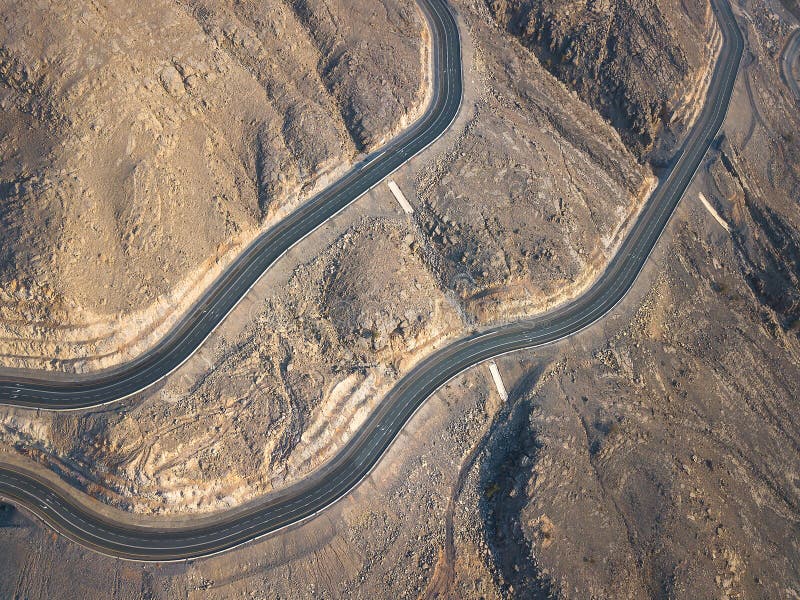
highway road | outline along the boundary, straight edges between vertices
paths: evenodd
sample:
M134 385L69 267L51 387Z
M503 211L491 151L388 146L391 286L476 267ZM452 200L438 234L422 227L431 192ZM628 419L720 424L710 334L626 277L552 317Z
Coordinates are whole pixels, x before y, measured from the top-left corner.
M781 70L784 81L794 94L796 99L800 102L800 84L797 79L800 78L800 28L798 28L791 35L783 51L781 59Z
M444 0L417 0L428 22L432 40L432 60L433 88L430 102L423 116L385 146L368 156L345 175L256 239L212 285L181 321L152 349L140 357L118 368L57 379L46 373L28 375L0 374L0 404L51 409L76 409L100 405L127 397L143 390L167 376L189 358L254 285L265 271L289 249L433 142L448 128L458 113L462 97L462 84L460 42L455 20Z
M311 517L353 489L375 466L407 421L432 393L458 374L479 363L506 352L548 344L583 330L613 309L632 286L722 124L732 92L744 44L727 0L712 0L725 39L702 112L685 142L670 172L653 193L603 275L585 294L568 304L531 319L473 333L437 351L402 378L337 455L313 475L242 510L234 511L204 520L200 519L190 528L178 528L154 523L153 527L129 526L94 514L36 475L7 466L0 466L0 494L32 511L56 530L86 546L111 555L130 559L154 561L177 560L220 552ZM437 29L438 66L461 73L456 25L441 0L427 0L437 16L432 20ZM24 397L3 396L4 402L37 406L71 406L69 397L38 395L40 388L26 388ZM438 86L437 99L456 109L458 101L441 97L445 93L460 93L460 86L453 82ZM73 405L84 403L77 395Z

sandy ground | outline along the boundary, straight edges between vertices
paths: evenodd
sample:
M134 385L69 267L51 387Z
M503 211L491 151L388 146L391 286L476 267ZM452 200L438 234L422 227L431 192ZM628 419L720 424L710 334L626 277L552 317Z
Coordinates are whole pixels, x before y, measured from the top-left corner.
M800 557L793 541L798 536L798 432L795 406L798 396L797 212L793 192L798 184L795 104L780 82L776 57L789 25L772 16L777 7L748 4L747 37L754 59L742 67L722 141L711 151L686 199L703 195L732 230L729 235L698 202L683 202L631 294L609 317L581 335L539 352L505 357L497 361L510 393L509 403L501 403L485 365L453 381L422 408L371 477L347 498L312 521L223 556L173 566L143 566L99 558L49 534L14 511L2 512L2 595L29 597L139 597L360 597L529 597L535 593L563 597L759 598L800 596ZM211 365L220 365L231 340L246 339L249 324L263 313L264 301L288 283L310 255L321 255L356 223L377 217L415 229L386 188L380 188L309 240L263 280L259 294L176 379L150 398L132 400L109 415L89 414L76 420L49 421L18 410L6 416L6 439L23 448L43 449L42 462L66 456L74 485L87 487L98 457L110 455L108 447L91 444L107 438L106 424L121 422L129 411L142 423L159 423L155 412L177 405L191 421L219 400L195 392ZM130 498L156 502L146 487L132 489L122 476L119 495L108 497L109 478L93 494L130 511ZM467 110L443 144L444 154L460 160L458 141L481 125ZM425 194L411 194L431 164L430 153L395 179L414 204ZM477 264L492 277L490 257ZM221 480L217 471L200 471L213 482ZM481 82L478 69L467 74L470 82ZM86 577L87 558L97 567ZM126 519L150 518L125 511ZM255 372L242 368L244 382ZM148 453L168 457L164 448Z

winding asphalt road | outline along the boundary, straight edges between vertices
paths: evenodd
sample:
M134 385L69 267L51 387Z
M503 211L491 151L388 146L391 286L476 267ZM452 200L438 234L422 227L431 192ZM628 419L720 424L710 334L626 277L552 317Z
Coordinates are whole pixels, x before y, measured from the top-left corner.
M548 344L582 330L612 310L632 286L722 124L732 92L744 43L727 0L712 0L725 40L716 65L703 111L684 144L668 177L659 184L603 275L592 288L575 301L532 319L474 333L436 352L401 379L342 450L328 464L309 477L244 509L205 520L199 519L192 527L132 526L114 522L83 507L34 474L6 466L0 467L0 494L26 507L62 534L100 552L129 559L153 561L178 560L220 552L311 517L348 493L372 470L407 421L432 393L461 372L498 354ZM392 144L383 156L345 178L350 183L325 197L340 207L346 205L350 194L366 188L439 135L455 115L461 98L459 41L456 26L443 0L425 0L435 38L436 68L440 71L434 101L423 122L433 120L432 124L415 126L398 146ZM149 378L132 372L120 381L112 379L102 384L88 382L82 391L37 383L4 384L0 398L5 403L48 408L86 406L113 399L112 391L130 393ZM304 230L294 218L295 225L273 238L289 245L293 234L307 232L316 221L310 220ZM216 321L233 299L209 304ZM165 369L148 361L142 368L151 377ZM183 357L190 351L178 338L175 345ZM190 327L186 333L196 342L203 337ZM316 216L332 213L317 202ZM202 316L197 326L201 332L210 330ZM263 245L260 250L272 256L278 256ZM360 172L373 173L362 182ZM253 259L262 268L271 263Z
M800 28L797 28L792 34L784 49L781 59L781 70L784 81L794 94L796 99L800 102L800 83L798 82L800 77L800 49Z
M345 175L256 239L215 282L191 310L151 351L119 368L74 376L56 381L49 374L21 376L0 375L0 404L48 409L79 409L116 401L141 391L167 376L189 358L239 302L267 269L293 246L433 142L449 127L459 110L462 97L460 42L455 20L444 0L417 0L428 22L432 37L433 81L432 98L424 115L384 147L370 155Z

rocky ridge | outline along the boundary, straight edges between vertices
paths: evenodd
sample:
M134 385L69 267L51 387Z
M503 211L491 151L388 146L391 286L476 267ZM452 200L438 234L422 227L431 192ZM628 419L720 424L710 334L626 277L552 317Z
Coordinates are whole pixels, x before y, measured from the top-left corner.
M160 336L250 239L355 160L358 154L381 143L418 114L426 99L427 33L414 0L373 3L349 17L353 5L303 3L151 0L143 2L4 4L0 38L0 142L5 159L0 167L0 193L4 213L0 225L0 330L4 365L74 371L114 365L143 351ZM378 40L368 32L377 29L384 33Z

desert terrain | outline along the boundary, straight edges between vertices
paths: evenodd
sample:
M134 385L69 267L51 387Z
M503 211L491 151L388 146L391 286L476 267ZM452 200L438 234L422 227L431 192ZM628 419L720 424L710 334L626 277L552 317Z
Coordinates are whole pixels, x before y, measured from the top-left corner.
M475 326L532 314L576 295L597 277L655 182L651 167L640 162L615 128L563 86L528 49L508 39L505 45L492 44L500 26L491 10L479 4L461 9L469 25L472 86L459 124L450 132L444 148L405 177L415 190L420 207L410 222L382 217L357 221L278 284L259 308L249 307L246 327L209 351L212 370L185 386L181 380L145 397L130 408L92 413L34 415L29 411L15 411L6 419L8 443L82 482L86 489L134 511L175 512L218 509L247 500L307 475L333 454L402 374L446 340ZM707 40L705 68L711 63L715 28L712 13L705 12ZM512 71L532 73L522 83Z
M608 317L569 340L535 352L520 352L497 360L511 396L503 403L484 365L470 370L439 391L412 420L370 477L343 500L313 520L220 556L174 565L144 565L103 558L51 534L23 511L7 506L0 514L4 597L178 597L771 598L800 596L798 424L795 405L800 392L799 102L780 77L781 51L798 22L781 2L744 2L733 6L747 43L726 123L631 294ZM3 453L47 471L122 517L185 518L241 505L310 474L336 452L397 380L440 345L477 327L535 314L577 295L597 278L696 116L720 40L708 2L461 0L453 2L463 32L466 93L459 119L440 141L393 176L414 204L414 215L405 217L384 185L373 190L286 256L192 361L162 385L117 405L70 414L2 408L0 437ZM254 4L194 3L163 7L179 24L192 23L197 45L231 71L202 85L228 108L181 128L172 133L174 161L186 160L186 188L172 174L173 190L152 248L119 255L81 287L46 234L103 189L126 189L118 182L92 183L98 159L66 152L76 117L65 116L59 145L53 136L52 114L31 107L6 116L3 142L17 148L10 168L55 178L54 157L77 162L77 183L52 185L53 200L27 183L4 187L5 251L6 364L68 369L77 355L118 348L126 318L185 287L165 272L152 296L133 285L108 293L101 278L153 272L153 261L176 273L224 261L211 249L235 231L222 229L197 246L197 231L211 231L202 174L189 170L193 136L206 125L220 128L211 154L227 177L239 167L254 196L232 201L247 185L231 179L224 209L248 214L247 227L231 212L236 233L253 232L301 201L303 193L406 124L424 102L425 34L412 2L384 1L385 11L359 11L374 26L397 32L393 47L363 48L364 25L342 26L342 3L293 2L270 11ZM9 44L3 78L15 103L67 98L68 69L54 58L43 64L41 77L25 70L44 49ZM268 106L285 127L249 172L240 155L249 138L228 128L244 106L234 73L258 92L252 108ZM103 345L66 343L92 310L104 315ZM394 102L376 105L369 68L387 77L389 60ZM275 13L298 30L299 47L279 49ZM283 152L291 158L269 167L282 187L264 188L257 164ZM343 67L317 70L336 43L356 57ZM93 201L107 211L114 202L136 218L144 211L128 195ZM266 73L259 51L293 62ZM306 125L330 122L332 146ZM194 98L187 76L172 59L187 102ZM102 148L102 160L127 160L120 146ZM294 96L302 110L285 98L298 82L310 86ZM110 239L94 234L92 244L110 254ZM172 93L162 77L153 82L160 97ZM157 153L154 169L179 168ZM108 111L120 89L108 82ZM18 13L41 28L46 17ZM52 362L55 344L69 360ZM69 296L62 279L85 295ZM89 576L82 574L87 559L97 564ZM80 43L100 34L89 26Z
M248 241L415 117L425 105L428 44L421 14L413 1L390 2L381 10L324 2L154 2L104 4L51 2L31 6L5 2L0 56L3 162L0 177L4 201L0 271L0 328L3 366L72 371L112 366L141 353L165 333ZM373 28L385 33L378 40L367 34Z

